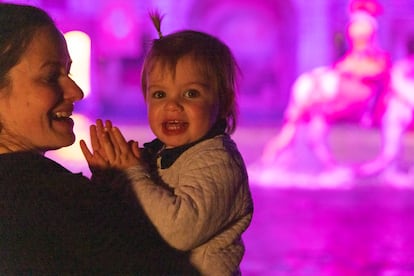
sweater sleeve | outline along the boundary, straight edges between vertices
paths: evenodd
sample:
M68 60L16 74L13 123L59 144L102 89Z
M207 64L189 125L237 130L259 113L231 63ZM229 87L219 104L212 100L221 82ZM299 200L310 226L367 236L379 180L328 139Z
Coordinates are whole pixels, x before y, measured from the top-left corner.
M178 183L166 183L174 189L168 189L161 185L157 185L145 175L144 169L138 167L130 168L128 173L133 183L133 188L146 213L161 235L170 245L181 250L190 250L204 243L220 232L224 231L242 217L249 213L251 205L246 198L251 198L243 195L248 194L247 175L242 159L237 151L234 155L222 147L211 148L201 147L201 149L187 152L181 156L169 170L174 170L173 179Z

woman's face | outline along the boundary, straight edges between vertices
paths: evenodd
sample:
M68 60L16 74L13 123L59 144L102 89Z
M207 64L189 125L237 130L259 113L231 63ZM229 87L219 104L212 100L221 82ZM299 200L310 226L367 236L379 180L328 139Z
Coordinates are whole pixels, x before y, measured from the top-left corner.
M166 68L156 65L147 77L148 86L146 90L146 100L148 108L148 114L150 126L155 135L169 148L176 147L196 141L206 134L217 120L219 107L218 102L218 92L213 90L209 82L196 66L190 57L184 57L179 60L176 66L175 76Z
M12 68L9 72L10 83L5 87L0 89L0 152L29 151L35 151L42 154L49 150L71 145L76 140L73 131L73 121L70 117L74 107L74 102L84 98L81 90L69 76L71 62L66 43L62 35L54 29L44 27L38 30L19 63Z

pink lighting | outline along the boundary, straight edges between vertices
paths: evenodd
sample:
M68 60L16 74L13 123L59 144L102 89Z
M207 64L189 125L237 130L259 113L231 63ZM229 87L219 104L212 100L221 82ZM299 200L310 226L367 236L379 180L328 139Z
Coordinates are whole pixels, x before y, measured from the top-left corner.
M121 40L125 38L129 35L131 35L132 31L134 27L134 23L132 19L128 14L127 11L119 7L114 9L111 9L104 19L102 23L103 27L103 30L112 35L117 39Z
M99 45L98 52L103 55L120 56L138 55L140 48L139 43L140 43L139 39L142 30L138 29L141 27L140 21L137 15L138 12L132 2L128 1L110 1L102 7L99 16L98 23L100 35L98 37L98 43Z

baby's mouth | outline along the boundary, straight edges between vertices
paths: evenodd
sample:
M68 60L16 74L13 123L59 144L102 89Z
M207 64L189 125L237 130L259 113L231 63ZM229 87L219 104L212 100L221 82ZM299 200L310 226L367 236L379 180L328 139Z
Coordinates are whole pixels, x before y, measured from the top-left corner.
M175 120L170 120L172 121L167 121L162 124L164 129L168 131L178 131L187 128L188 124L189 123L181 121Z

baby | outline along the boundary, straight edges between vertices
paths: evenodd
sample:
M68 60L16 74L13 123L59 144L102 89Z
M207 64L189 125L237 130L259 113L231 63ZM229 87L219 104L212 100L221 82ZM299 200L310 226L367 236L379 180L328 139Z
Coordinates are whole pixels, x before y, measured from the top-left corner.
M147 107L150 127L157 138L140 148L137 142L127 142L119 130L108 121L97 120L97 124L91 127L92 154L83 140L80 145L92 171L107 168L116 168L124 172L137 199L160 234L170 245L180 250L189 252L190 261L202 275L240 275L239 266L245 250L241 236L250 224L253 212L253 203L249 187L247 173L243 159L230 135L235 131L237 115L236 90L237 64L229 48L218 39L208 34L191 30L179 31L163 37L160 27L162 18L157 12L151 15L160 37L154 40L143 64L142 77L142 89Z

